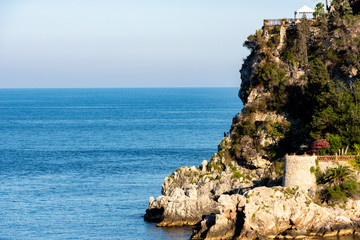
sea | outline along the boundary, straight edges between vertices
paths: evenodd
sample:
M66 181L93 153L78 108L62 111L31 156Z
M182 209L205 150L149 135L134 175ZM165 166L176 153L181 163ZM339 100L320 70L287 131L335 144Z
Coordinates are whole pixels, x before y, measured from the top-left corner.
M149 197L161 196L161 187L164 178L181 166L199 166L203 160L210 159L224 135L230 129L233 117L242 110L242 104L238 96L238 88L160 88L158 89L0 89L0 239L157 239L188 239L192 232L191 228L158 228L155 224L144 221L143 217L148 205Z

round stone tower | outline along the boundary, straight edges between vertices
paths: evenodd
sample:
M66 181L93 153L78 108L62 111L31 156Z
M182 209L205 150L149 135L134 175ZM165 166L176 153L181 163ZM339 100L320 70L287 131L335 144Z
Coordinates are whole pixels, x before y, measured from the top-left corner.
M315 174L310 171L311 167L316 167L316 162L315 164L316 157L314 154L313 156L305 155L300 156L294 155L287 155L284 160L284 164L283 187L293 187L297 186L302 189L307 190L316 185L316 179Z

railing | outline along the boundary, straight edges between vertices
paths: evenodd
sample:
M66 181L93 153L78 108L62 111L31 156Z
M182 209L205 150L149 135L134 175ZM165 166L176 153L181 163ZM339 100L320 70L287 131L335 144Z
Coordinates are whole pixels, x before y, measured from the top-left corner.
M353 160L359 155L328 155L326 156L317 156L318 161L325 162L329 162L342 161L346 161Z
M295 24L301 22L301 19L299 18L295 19L285 18L283 19L264 19L264 26L281 26ZM308 20L311 25L314 21L315 23L315 19L308 19Z
M359 154L355 155L337 155L337 154L335 155L317 156L316 157L318 161L323 162L329 162L344 161L355 160L355 158L360 156ZM303 155L296 155L296 153L294 153L293 156L297 156L300 157L305 156L303 157L311 156L315 156L315 154L311 155L307 155L306 153ZM287 152L285 156L289 156L289 154Z
M264 26L275 26L289 24L295 22L294 19L264 19Z

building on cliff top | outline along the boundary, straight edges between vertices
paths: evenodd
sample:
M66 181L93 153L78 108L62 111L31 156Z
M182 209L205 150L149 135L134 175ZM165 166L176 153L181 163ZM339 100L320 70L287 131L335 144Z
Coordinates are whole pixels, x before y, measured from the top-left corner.
M303 16L304 16L308 19L312 20L315 10L305 5L299 9L295 11L294 12L294 19L282 18L284 19L264 19L264 26L272 26L279 25L283 26L291 24L296 24L300 22L301 22L301 18ZM302 16L299 18L296 16L298 16Z
M308 17L309 13L310 15L311 13L310 18L312 18L313 14L315 11L315 10L305 5L306 6L304 6L299 9L295 11L294 12L294 19L298 19L297 18L298 15L305 16L309 19Z

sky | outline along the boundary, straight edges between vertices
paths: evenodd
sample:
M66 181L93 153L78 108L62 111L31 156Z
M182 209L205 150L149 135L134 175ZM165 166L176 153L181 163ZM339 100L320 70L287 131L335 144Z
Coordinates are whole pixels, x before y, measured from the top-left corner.
M306 0L260 0L256 1L234 0L0 0L0 88L110 88L133 87L238 87L240 83L239 70L249 51L242 45L246 37L262 27L263 19L292 18L295 10L305 5L314 8L317 3L326 1Z

